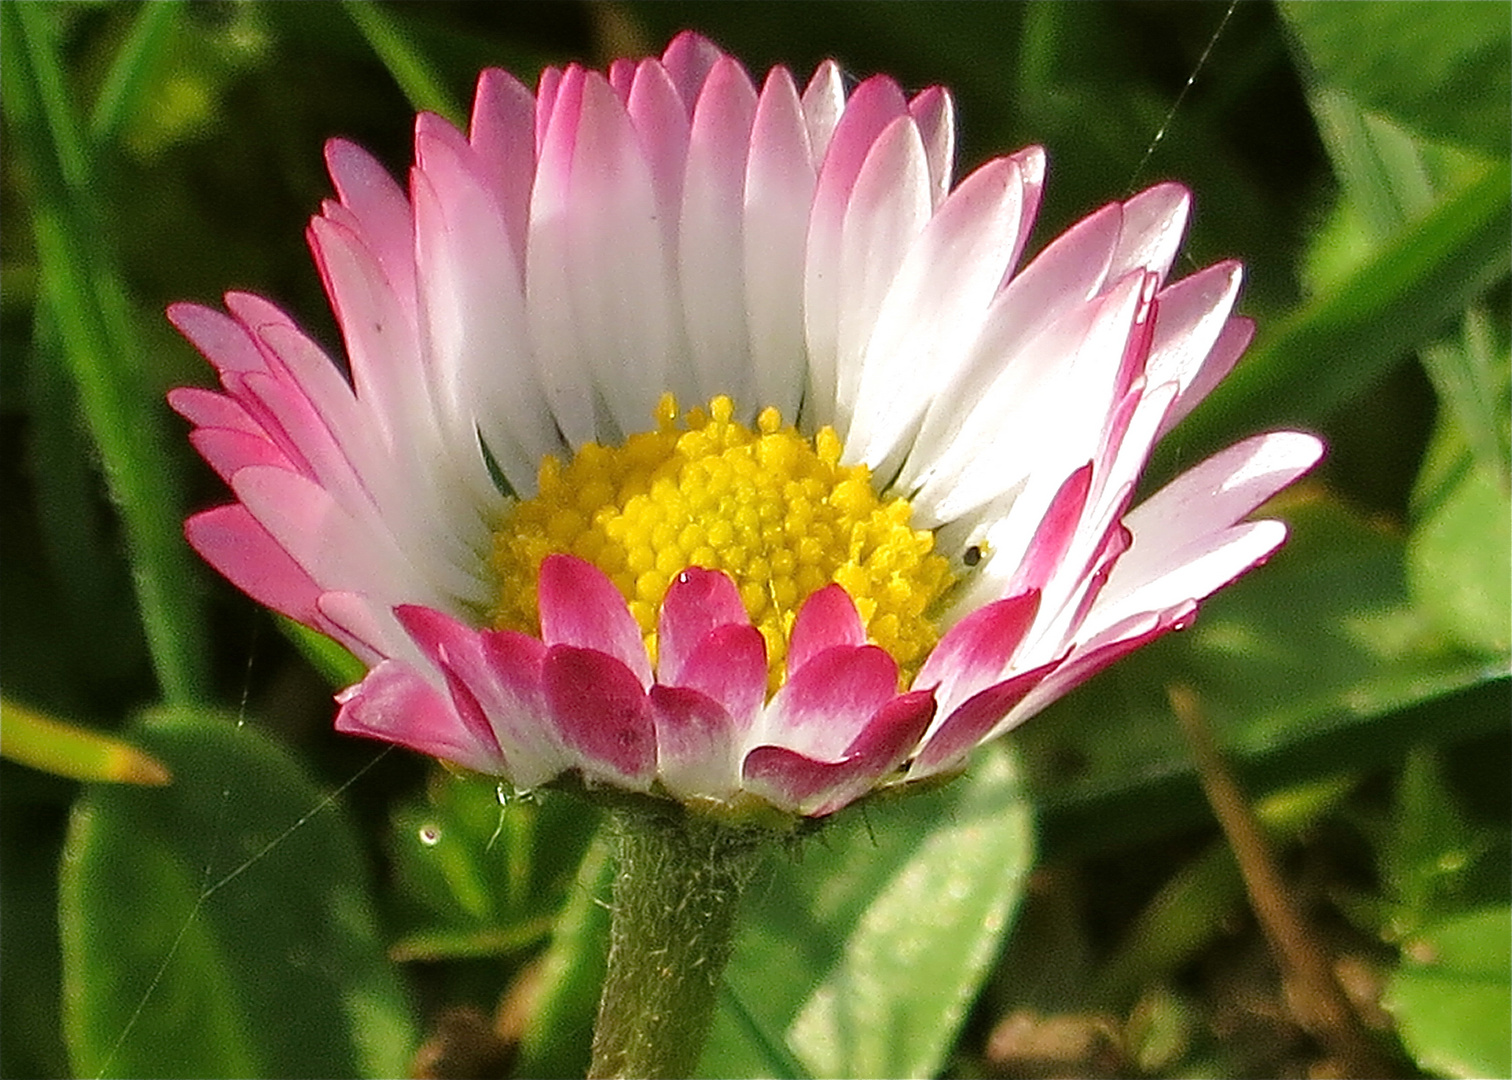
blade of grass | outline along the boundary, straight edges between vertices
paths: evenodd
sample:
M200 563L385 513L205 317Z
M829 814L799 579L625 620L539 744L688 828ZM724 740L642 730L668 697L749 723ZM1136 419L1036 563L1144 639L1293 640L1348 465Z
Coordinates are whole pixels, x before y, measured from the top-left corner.
M114 140L127 120L138 111L156 62L170 39L176 22L185 6L184 0L159 0L139 6L133 25L115 58L101 87L89 120L89 136L94 144L101 145Z
M144 628L161 689L170 702L201 700L209 679L195 571L182 538L176 461L165 449L161 410L142 387L143 350L94 196L92 163L68 97L45 5L5 4L0 9L5 21L0 72L14 152L28 181L43 303L50 307L62 345L60 352L76 384L87 425L99 449L106 479L123 521Z
M1165 444L1190 460L1217 448L1239 431L1286 424L1316 424L1356 392L1375 381L1412 350L1438 338L1452 319L1512 268L1506 236L1512 229L1512 169L1500 161L1407 228L1400 230L1347 279L1265 333L1231 375ZM1169 471L1171 448L1158 456L1160 474Z
M416 49L399 24L385 7L362 0L344 0L343 7L415 109L433 112L460 126L466 115L446 89L439 75L425 57Z
M87 782L102 782L160 786L171 782L170 770L155 757L124 741L49 717L6 700L0 704L0 743L6 758L55 775Z

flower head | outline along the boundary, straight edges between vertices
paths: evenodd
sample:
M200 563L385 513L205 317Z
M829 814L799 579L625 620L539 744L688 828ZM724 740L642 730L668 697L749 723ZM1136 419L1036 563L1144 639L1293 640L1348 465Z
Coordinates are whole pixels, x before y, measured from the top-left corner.
M1233 367L1253 329L1232 311L1242 270L1225 262L1168 285L1190 198L1168 183L1093 213L1019 268L1044 181L1038 148L991 161L953 185L953 105L939 87L908 98L893 80L875 76L848 93L829 62L802 88L780 67L758 87L733 58L685 33L657 60L546 70L534 94L501 70L481 75L468 134L421 114L407 194L363 151L338 139L326 148L337 195L310 224L309 238L344 336L350 379L275 306L245 293L226 296L227 313L176 304L169 317L218 369L224 392L179 388L169 398L238 501L191 517L185 530L199 553L254 598L344 643L370 670L340 697L338 728L395 742L530 787L564 778L680 800L716 813L827 814L877 787L959 769L975 745L1013 727L1118 657L1191 620L1201 599L1261 561L1285 539L1281 523L1243 519L1318 460L1320 442L1297 432L1253 437L1197 466L1131 510L1133 487L1153 445Z

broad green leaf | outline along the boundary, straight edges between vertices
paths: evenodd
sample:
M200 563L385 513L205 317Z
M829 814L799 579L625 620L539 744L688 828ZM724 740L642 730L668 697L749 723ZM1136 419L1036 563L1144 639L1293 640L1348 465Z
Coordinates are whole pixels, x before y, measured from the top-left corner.
M1404 541L1313 489L1291 496L1280 513L1293 526L1290 540L1265 566L1207 601L1190 630L1169 636L1119 663L1021 728L1013 737L1024 748L1038 797L1045 848L1055 855L1167 833L1206 820L1206 808L1166 697L1166 687L1177 681L1194 687L1215 734L1257 798L1278 787L1395 761L1426 738L1446 741L1504 727L1507 710L1506 662L1466 650L1440 630L1426 611L1414 603L1406 582Z
M521 950L546 936L570 889L579 864L597 826L599 814L588 803L557 792L523 798L512 794L499 780L435 769L424 800L401 807L396 813L390 842L397 889L406 906L417 909L410 932L394 947L393 954L406 959L440 959L447 955L494 955Z
M152 715L132 735L170 765L177 780L165 789L94 787L75 805L63 861L59 908L64 960L65 1035L75 1073L89 1076L402 1076L416 1037L403 993L377 941L367 877L357 844L334 801L312 785L282 750L256 731L218 715L179 709Z
M1389 982L1382 1004L1395 1016L1402 1040L1419 1065L1429 1072L1450 1077L1498 1077L1512 1075L1512 942L1512 908L1498 905L1462 915L1430 927L1404 950L1404 960Z
M864 806L804 845L796 858L777 859L769 877L751 885L745 922L726 980L728 988L702 1068L706 1075L785 1075L799 1067L809 1074L833 1076L932 1076L939 1071L1017 908L1032 859L1030 816L1012 754L1000 745L978 755L969 774L937 791Z
M1512 127L1512 77L1509 73L1512 33L1505 4L1468 2L1316 4L1291 1L1281 5L1281 11L1320 78L1422 133L1505 156Z
M1425 927L1470 907L1499 897L1476 896L1470 889L1477 863L1496 846L1505 846L1507 835L1473 823L1461 811L1454 794L1441 777L1438 755L1423 746L1409 754L1398 785L1392 824L1379 848L1380 874L1385 903L1385 919L1379 931L1389 940L1403 942Z
M1442 425L1414 494L1419 516L1408 545L1408 573L1413 593L1436 623L1462 643L1492 656L1505 656L1512 645L1512 587L1507 570L1512 563L1512 504L1499 474L1486 467L1471 450L1455 425Z

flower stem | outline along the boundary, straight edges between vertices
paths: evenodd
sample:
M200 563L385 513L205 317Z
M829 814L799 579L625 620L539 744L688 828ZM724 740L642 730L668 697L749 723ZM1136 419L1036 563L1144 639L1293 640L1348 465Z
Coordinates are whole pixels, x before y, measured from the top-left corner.
M608 967L594 1035L590 1078L693 1076L713 1019L721 977L732 950L740 898L761 856L764 831L728 827L677 811L665 812L636 808L617 811L614 820L617 859Z

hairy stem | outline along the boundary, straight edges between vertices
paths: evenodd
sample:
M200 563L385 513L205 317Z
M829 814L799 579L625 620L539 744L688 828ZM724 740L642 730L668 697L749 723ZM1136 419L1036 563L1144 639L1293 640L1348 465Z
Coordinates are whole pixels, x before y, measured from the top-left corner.
M615 880L608 969L595 1030L590 1077L673 1077L693 1075L712 1022L722 974L731 953L741 895L759 860L765 832L731 828L676 811L660 812L637 808L618 811L614 822L618 868Z

